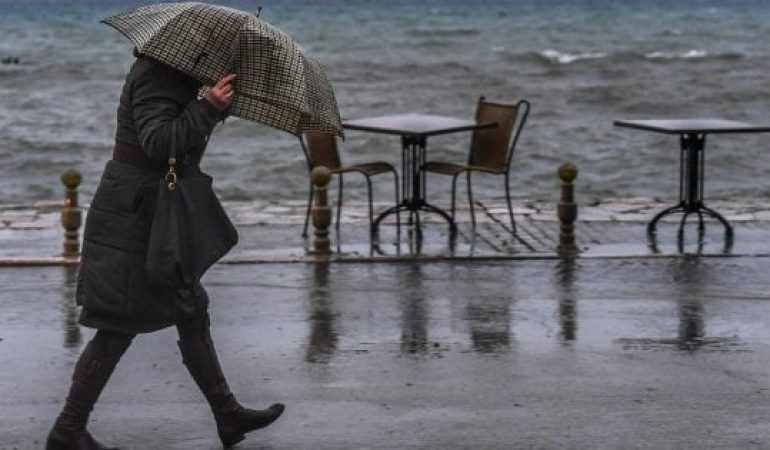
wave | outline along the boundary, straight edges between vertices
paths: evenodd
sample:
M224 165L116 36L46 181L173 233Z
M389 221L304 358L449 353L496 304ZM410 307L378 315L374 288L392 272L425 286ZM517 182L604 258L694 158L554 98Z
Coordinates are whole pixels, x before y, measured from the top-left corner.
M578 61L602 59L608 57L608 54L604 52L569 53L551 49L548 49L538 53L539 56L549 62L555 62L561 64L570 64Z
M709 59L718 60L735 60L744 58L746 55L739 52L725 52L713 53L698 49L691 49L684 51L677 52L665 51L659 51L649 52L643 55L645 59L661 61L680 60L705 60Z
M729 60L734 60L743 58L747 56L746 54L738 52L725 52L713 53L697 49L686 50L688 51L676 52L657 51L644 54L644 58L653 60L702 59Z
M507 54L504 48L498 46L491 49L495 53L506 54L507 58L516 59L533 60L539 63L565 65L594 60L609 60L623 62L630 62L642 60L662 62L685 60L737 60L746 57L745 53L735 52L727 52L713 53L699 49L692 49L684 51L653 51L645 53L633 52L609 52L599 51L570 53L552 49L534 52L527 52L516 54Z
M657 51L648 53L644 55L645 58L650 59L690 59L705 58L709 56L709 53L703 50L693 49L682 52L675 52Z

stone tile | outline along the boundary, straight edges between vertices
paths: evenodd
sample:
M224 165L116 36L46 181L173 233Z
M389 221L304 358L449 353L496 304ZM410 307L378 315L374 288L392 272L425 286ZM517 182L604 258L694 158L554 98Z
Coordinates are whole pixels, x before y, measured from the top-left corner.
M612 220L620 222L641 222L645 223L650 221L655 215L651 213L621 213L612 215Z
M652 197L636 196L638 197L608 197L603 199L598 203L601 205L612 203L631 205L650 205L659 204L660 201Z
M37 210L29 209L24 210L0 210L0 222L8 223L17 222L26 222L34 220L37 215Z
M602 203L596 207L603 209L613 212L623 213L628 212L630 213L648 210L653 208L656 205L647 203Z
M62 209L63 205L63 200L45 200L41 201L33 202L33 206L36 210L43 211L58 211Z
M538 214L533 214L529 216L530 219L534 221L555 222L559 221L558 220L558 219L554 213L536 213Z
M513 212L515 216L518 215L529 215L536 214L541 211L538 210L540 209L529 207L518 207L514 206L513 208ZM505 213L507 213L507 210L504 210Z
M770 221L770 211L758 211L753 214L756 221Z
M262 211L265 213L274 214L280 214L285 213L292 212L296 209L295 208L279 205L270 205L265 207Z
M45 223L40 221L32 221L28 222L13 222L8 225L8 228L12 230L41 230L51 228L50 224Z
M242 214L235 214L230 216L234 224L238 226L263 225L268 225L275 221L275 216L271 214L255 213L244 213Z
M722 214L728 222L747 222L756 220L756 215L752 213L734 213L730 214Z
M61 210L54 211L42 212L37 216L36 220L47 224L52 227L57 227L61 226ZM82 219L85 220L85 211L81 211Z
M368 220L368 210L362 209L356 209L343 207L342 213L341 214L342 218L346 218L358 220L364 219ZM378 211L375 211L375 219ZM332 212L336 215L336 210Z
M578 221L612 221L615 214L611 211L605 209L599 208L578 208Z

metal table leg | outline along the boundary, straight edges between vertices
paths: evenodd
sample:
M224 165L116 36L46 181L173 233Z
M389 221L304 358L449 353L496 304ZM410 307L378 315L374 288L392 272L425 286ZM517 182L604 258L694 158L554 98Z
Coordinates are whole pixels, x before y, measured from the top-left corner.
M426 138L422 136L402 136L402 197L398 205L389 208L378 215L373 224L373 233L377 232L380 222L388 215L402 211L409 211L409 226L414 222L418 237L421 237L420 211L432 212L440 215L448 222L452 236L456 231L456 224L450 215L441 209L427 202L425 198L425 174L421 169L426 161Z
M648 234L654 234L657 222L666 215L679 212L684 213L679 228L679 235L683 235L683 230L687 217L694 212L699 215L699 229L701 236L704 228L702 213L705 213L721 222L725 229L726 236L731 237L733 233L732 227L722 215L710 208L706 207L703 203L704 175L704 161L705 133L687 133L680 136L680 200L678 204L668 208L657 214L648 225L647 230Z

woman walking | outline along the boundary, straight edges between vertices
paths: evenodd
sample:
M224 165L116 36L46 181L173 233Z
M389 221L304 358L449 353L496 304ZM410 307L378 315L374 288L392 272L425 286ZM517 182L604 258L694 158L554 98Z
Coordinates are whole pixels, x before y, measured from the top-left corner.
M276 403L264 410L247 409L239 404L231 392L221 369L209 330L208 295L199 282L183 294L149 282L144 270L145 256L155 205L155 196L158 181L165 171L172 145L180 165L198 166L205 150L208 138L230 104L235 75L225 76L209 89L202 98L197 98L200 84L175 69L145 56L138 55L125 80L117 114L117 126L113 156L107 164L87 216L76 298L81 307L80 324L97 330L92 340L87 344L76 363L69 392L65 404L48 437L46 446L47 450L78 450L109 449L92 438L86 428L89 415L118 362L137 334L150 332L173 326L177 328L182 360L208 402L214 416L219 437L226 448L244 439L244 434L271 424L282 414L285 406Z

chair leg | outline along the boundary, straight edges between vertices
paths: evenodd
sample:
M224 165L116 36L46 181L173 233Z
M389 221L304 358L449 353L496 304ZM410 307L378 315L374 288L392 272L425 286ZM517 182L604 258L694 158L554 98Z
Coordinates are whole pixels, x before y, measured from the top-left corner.
M338 183L338 195L337 214L335 226L335 230L339 231L340 227L340 222L342 206L343 198L343 174L339 172Z
M476 226L475 215L474 204L471 185L471 172L467 170L466 175L468 196L471 216L472 223L472 227L475 231Z
M455 219L456 201L456 186L457 178L459 174L455 174L452 179L451 200L451 215L452 221L456 223Z
M511 224L512 233L515 234L516 232L516 226L512 209L512 204L510 195L509 180L509 176L507 171L505 174L505 189L507 205Z
M303 231L301 237L305 238L309 237L307 233L309 222L312 207L312 203L314 192L314 186L312 182L310 182L309 195L306 211L306 215L304 223Z
M399 197L399 181L397 172L394 170L393 172L395 184L395 201L394 205L398 205L400 200ZM400 234L400 225L401 227L400 218L400 210L396 208L397 229L397 233Z
M373 222L373 201L372 188L370 176L365 175L367 186L368 207L369 217L369 222L370 234L374 233Z

